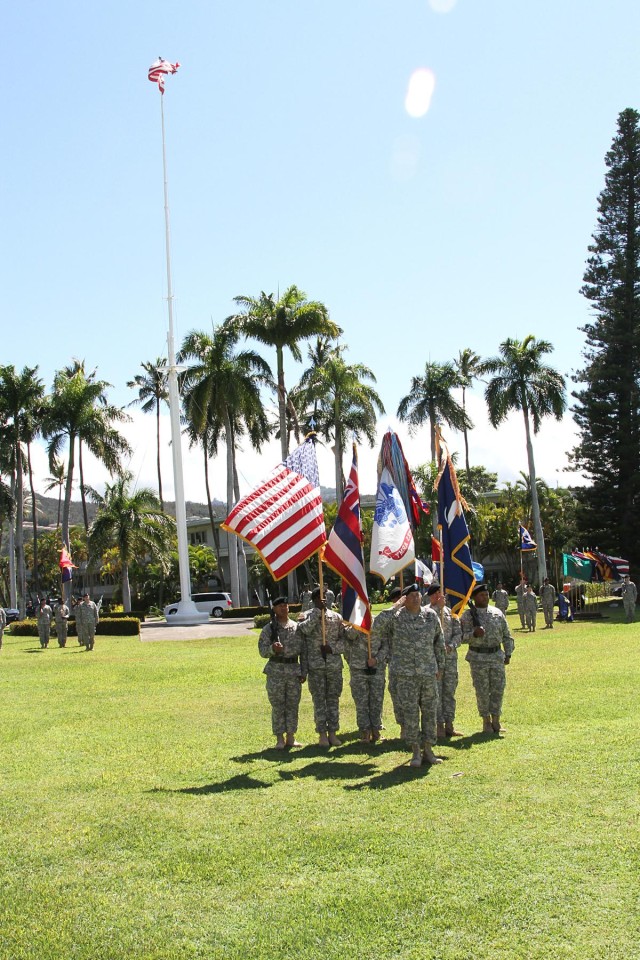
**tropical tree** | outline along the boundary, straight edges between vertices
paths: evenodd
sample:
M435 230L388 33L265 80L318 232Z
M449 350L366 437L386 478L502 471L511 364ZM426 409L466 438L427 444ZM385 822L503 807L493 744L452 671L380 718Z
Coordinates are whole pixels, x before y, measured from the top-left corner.
M466 390L471 387L473 381L478 374L481 358L470 348L465 348L459 351L458 357L454 360L454 364L458 377L458 381L459 385L462 389L462 409L466 412ZM468 438L468 428L465 424L462 430L464 439L465 451L465 467L468 475L470 475L469 449Z
M276 349L277 388L279 424L282 458L285 459L288 453L288 438L286 408L287 394L284 375L284 352L288 349L295 361L302 361L299 343L315 336L338 338L342 330L330 320L326 306L320 302L307 300L305 293L292 284L277 300L274 295L262 292L258 298L240 295L234 298L234 302L242 309L227 320L237 326L245 336Z
M521 411L524 420L531 499L531 509L537 545L538 569L540 584L547 574L545 547L541 519L531 433L532 426L534 435L538 433L543 418L552 415L560 421L566 408L565 385L564 377L551 367L543 363L543 357L553 350L552 344L545 340L538 340L531 334L523 340L508 338L500 344L500 355L484 361L481 366L481 372L490 376L485 392L490 422L496 429L512 411Z
M228 323L213 328L211 335L197 331L191 331L184 340L178 355L179 362L190 361L190 367L181 377L185 418L193 435L206 439L208 451L215 453L218 442L224 438L227 455L227 511L232 509L235 485L237 481L235 455L237 438L246 431L254 449L259 449L269 432L267 418L260 397L260 386L272 384L271 370L266 362L253 350L235 351L240 335L238 327ZM232 602L237 606L240 602L240 588L238 554L244 559L244 550L240 541L236 545L228 534ZM245 605L249 597L243 597Z
M138 390L138 396L128 406L139 404L144 413L155 412L156 418L157 466L159 497L163 510L164 506L162 487L160 448L160 414L162 402L168 402L167 368L166 361L162 358L158 358L153 362L144 362L140 364L145 373L136 375L134 379L128 382L127 387Z
M372 447L375 443L377 413L384 414L384 406L377 392L365 381L376 382L376 378L370 369L362 364L347 364L343 358L343 348L335 347L321 365L310 367L302 376L298 389L305 392L308 402L314 402L319 431L328 440L333 439L335 466L336 500L339 507L343 497L343 455L348 435L353 434L358 442L365 436Z
M431 460L436 461L436 427L444 423L452 429L461 431L465 428L470 429L472 424L463 408L452 395L452 390L459 386L459 379L452 363L426 362L424 376L412 377L410 391L399 403L397 415L401 421L407 422L412 433L425 422L430 422L430 436Z
M9 449L9 459L11 482L11 490L15 503L15 545L17 601L21 616L24 616L26 604L26 571L23 528L24 514L24 487L23 478L27 461L25 455L24 446L32 441L34 434L34 411L40 408L43 402L44 388L43 382L36 376L38 367L30 368L25 366L19 374L13 365L0 366L0 421Z
M70 367L57 372L54 378L53 392L44 416L43 434L48 438L48 453L51 471L66 443L68 450L65 494L62 518L62 537L64 544L69 542L69 515L75 467L76 443L81 441L98 460L102 462L111 474L117 474L121 467L121 457L132 454L129 444L113 425L130 419L122 409L110 404L107 399L106 391L111 385L104 381L95 379L93 374L87 376L81 364L76 363L76 368ZM85 511L85 527L89 523Z
M163 511L158 497L152 490L144 488L132 491L133 474L125 470L112 484L106 484L104 495L100 495L94 488L87 487L88 494L99 509L89 531L89 555L95 560L111 547L117 548L121 567L122 599L125 612L131 612L131 592L129 578L129 568L133 561L148 555L168 567L169 556L175 537L175 520Z
M61 460L55 460L50 466L51 475L45 479L45 492L47 493L57 488L58 490L58 499L57 520L56 529L59 529L61 516L62 492L66 482L66 475L64 462Z

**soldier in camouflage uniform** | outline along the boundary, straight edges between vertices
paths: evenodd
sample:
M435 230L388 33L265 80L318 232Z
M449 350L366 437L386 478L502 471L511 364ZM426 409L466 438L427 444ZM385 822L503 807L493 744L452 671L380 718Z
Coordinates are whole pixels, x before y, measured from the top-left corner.
M554 608L556 600L556 589L550 582L548 577L545 577L540 592L540 596L545 622L545 628L553 629Z
M76 626L79 642L85 646L85 650L90 652L94 647L96 626L99 620L99 616L96 604L91 600L88 591L83 596L83 601L76 605L75 612Z
M458 655L457 651L462 639L462 633L459 620L451 615L451 610L446 606L445 599L438 584L432 584L427 591L429 605L435 612L440 620L444 635L445 650L444 667L441 678L438 682L438 701L437 732L438 738L458 736L462 735L454 726L456 703L455 695L458 683Z
M388 600L392 602L394 606L382 611L375 617L372 628L372 645L379 642L385 644L386 653L388 658L388 651L391 621L397 610L395 605L403 593L400 587L393 587L388 596ZM397 695L397 677L392 671L392 664L389 662L388 687L392 702L396 721L400 727L400 735L404 739L404 721L402 715L400 702Z
M55 618L55 626L58 643L60 647L65 647L67 639L68 631L69 609L65 602L62 601L56 605L54 616Z
M524 631L526 627L525 619L524 598L526 591L527 584L525 580L521 579L520 583L516 586L515 591L517 604L517 608L521 623L521 627Z
M495 606L505 614L509 606L509 594L503 587L503 583L498 583L497 587L492 596Z
M314 608L298 622L297 629L302 638L301 655L301 675L308 680L313 703L315 724L321 746L342 746L337 734L339 727L339 701L343 686L343 664L341 655L344 651L345 631L341 616L336 612L326 610L326 604L318 586L312 593ZM325 643L323 646L322 619L325 623Z
M344 654L350 669L350 686L356 709L356 716L362 742L377 742L380 738L380 731L382 727L382 710L386 680L386 664L388 653L388 644L380 632L370 638L364 633L348 627L345 632L345 649Z
M302 746L296 740L295 735L297 730L302 680L299 658L301 646L301 636L298 632L296 623L289 618L288 598L281 596L272 601L272 621L264 627L259 637L258 646L260 655L268 661L263 671L266 676L266 690L272 710L272 730L276 738L276 748Z
M51 608L47 603L46 598L43 597L40 601L40 603L36 613L37 625L41 648L47 648L50 640L50 629L53 613Z
M538 599L531 585L527 584L523 600L526 626L529 632L535 632L536 626L538 607Z
M4 630L6 626L6 614L4 608L0 606L0 649L2 649L3 640L3 636Z
M466 609L461 618L462 642L470 644L466 659L470 665L472 679L476 694L478 710L483 720L483 733L499 733L502 729L500 721L506 678L505 666L509 663L515 646L504 613L489 605L489 594L485 584L477 584L473 591L475 610Z
M633 622L635 618L635 611L637 596L637 587L630 579L630 575L625 575L621 589L621 593L627 622Z
M442 762L432 751L437 739L437 718L438 698L437 683L444 668L444 638L439 619L434 611L421 605L422 598L417 583L403 590L402 606L391 620L390 633L390 657L397 680L397 691L403 715L405 737L414 752L409 765L416 767L421 766L423 761L433 764Z
M313 608L312 594L311 590L307 589L302 593L301 600L301 612L307 612Z

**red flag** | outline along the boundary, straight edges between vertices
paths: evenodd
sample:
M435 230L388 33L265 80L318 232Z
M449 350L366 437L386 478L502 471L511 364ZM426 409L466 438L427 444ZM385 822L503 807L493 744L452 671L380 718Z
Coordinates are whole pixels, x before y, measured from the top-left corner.
M342 615L344 620L352 624L355 628L367 633L371 630L371 613L366 584L362 543L363 539L361 524L357 458L356 448L354 443L352 466L340 508L332 531L324 548L323 559L342 579Z
M72 570L76 568L72 561L66 546L65 544L60 552L59 565L61 572L61 579L63 583L71 581L73 575Z
M148 73L148 80L157 84L161 94L164 94L164 90L165 76L169 74L174 74L180 66L179 61L174 64L167 61L162 58L158 58L150 67Z
M280 580L306 560L326 542L326 535L314 442L310 437L275 469L265 481L238 502L221 526L226 531L234 533L251 544L258 552L275 580Z

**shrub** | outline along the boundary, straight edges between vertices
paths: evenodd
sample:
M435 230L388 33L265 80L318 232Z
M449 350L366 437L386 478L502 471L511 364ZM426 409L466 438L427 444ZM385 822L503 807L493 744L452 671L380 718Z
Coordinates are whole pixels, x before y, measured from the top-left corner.
M223 612L223 618L228 619L255 617L255 616L266 615L268 619L270 615L270 610L269 606L248 606L234 608ZM290 614L295 615L301 611L301 603L290 603L289 608Z
M127 636L139 636L140 630L140 622L137 618L129 617L106 617L100 620L96 629L96 635ZM10 633L15 636L38 636L37 622L34 618L21 621L16 621L10 625ZM68 627L68 637L77 637L75 620L69 620ZM51 633L51 638L55 640L55 630L52 622Z

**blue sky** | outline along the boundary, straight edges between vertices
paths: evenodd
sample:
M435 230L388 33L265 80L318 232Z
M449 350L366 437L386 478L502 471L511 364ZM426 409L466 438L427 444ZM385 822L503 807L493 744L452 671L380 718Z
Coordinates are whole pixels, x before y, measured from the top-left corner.
M5 363L36 365L48 386L55 370L79 356L114 385L112 400L124 404L132 398L125 385L140 364L166 351L166 294L159 97L145 74L157 55L183 64L165 93L177 341L188 331L222 321L233 309L233 295L282 290L292 282L327 304L350 349L348 358L372 367L388 413L379 426L393 424L397 404L427 360L450 360L464 346L492 356L503 338L534 333L556 345L550 361L566 375L578 368L588 307L579 290L605 172L604 160L621 110L638 105L640 10L633 0L543 0L534 5L518 0L260 0L106 3L24 0L5 11L2 240ZM522 427L516 419L497 433L487 425L479 386L469 399L477 427L471 438L471 457L512 480L526 465ZM551 483L564 482L565 451L574 443L569 421L544 427L535 447L541 473ZM139 482L154 483L153 422L136 413L128 433L137 451L131 466ZM422 67L432 71L436 83L428 112L419 118L408 115L404 100L412 73ZM275 446L259 458L247 452L240 463L247 484L259 479L278 459ZM198 460L187 453L187 496L204 500ZM426 435L405 436L405 450L413 465L428 459ZM371 492L374 455L362 452L362 488ZM287 362L287 381L294 384L301 369ZM96 467L89 479L98 487L104 478ZM322 480L332 484L330 465Z

